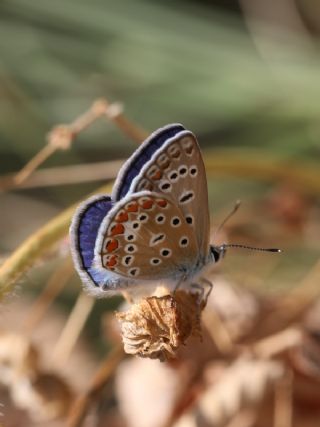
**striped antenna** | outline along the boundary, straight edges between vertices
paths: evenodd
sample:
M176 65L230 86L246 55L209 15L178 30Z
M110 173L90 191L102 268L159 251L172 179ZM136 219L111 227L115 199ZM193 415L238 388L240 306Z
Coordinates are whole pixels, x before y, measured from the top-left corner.
M230 248L240 248L252 250L258 251L269 252L280 253L282 252L281 249L275 248L265 248L253 247L245 245L239 244L224 244L221 246L225 249Z

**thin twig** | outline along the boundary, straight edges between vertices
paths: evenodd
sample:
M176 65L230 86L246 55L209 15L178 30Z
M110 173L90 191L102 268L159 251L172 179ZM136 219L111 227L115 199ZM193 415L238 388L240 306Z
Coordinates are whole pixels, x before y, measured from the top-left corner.
M275 388L275 397L274 420L274 427L292 427L293 415L293 402L292 398L293 388L293 372L288 370L283 378L276 383Z
M98 369L86 393L77 399L71 409L67 424L68 427L80 427L92 402L97 399L103 390L104 387L116 369L118 365L124 357L124 352L121 344L113 349L107 356Z
M39 150L39 152L28 162L26 164L13 178L13 184L14 186L18 186L30 176L34 170L35 170L51 156L56 150L56 149L53 145L47 144Z
M302 342L302 332L297 328L288 328L280 332L262 339L256 342L251 348L252 353L260 358L271 358L275 356L301 344Z
M20 184L19 189L28 189L62 185L79 184L79 183L114 179L123 163L124 163L124 160L116 160L112 161L98 162L48 168L44 168L36 171L24 181ZM13 187L13 183L14 175L10 174L5 176L0 177L0 190L7 190Z
M230 354L234 350L234 346L229 332L225 324L217 312L213 309L204 311L203 316L203 322L213 341L217 347L219 352L222 354Z
M47 144L13 177L13 185L19 186L43 163L53 154L58 150L69 150L77 135L91 125L101 117L105 117L109 120L116 124L118 128L135 141L139 143L145 139L148 133L125 117L122 111L122 106L118 103L109 104L107 100L103 99L97 99L88 110L69 124L56 125L48 134L47 139Z
M70 257L69 257L61 263L53 273L49 279L45 287L35 301L29 310L26 318L23 324L24 330L29 334L34 330L41 320L46 313L49 307L57 296L62 290L74 273L74 268Z
M66 362L70 355L88 317L92 310L95 301L93 298L82 292L79 295L75 304L62 331L54 349L52 353L52 357L53 363L57 366L63 366Z

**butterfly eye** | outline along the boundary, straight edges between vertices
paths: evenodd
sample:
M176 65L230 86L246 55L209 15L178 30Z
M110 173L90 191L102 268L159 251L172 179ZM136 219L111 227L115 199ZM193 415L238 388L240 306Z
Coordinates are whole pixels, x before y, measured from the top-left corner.
M189 241L187 237L185 236L181 238L179 242L179 246L182 247L186 247L188 245Z

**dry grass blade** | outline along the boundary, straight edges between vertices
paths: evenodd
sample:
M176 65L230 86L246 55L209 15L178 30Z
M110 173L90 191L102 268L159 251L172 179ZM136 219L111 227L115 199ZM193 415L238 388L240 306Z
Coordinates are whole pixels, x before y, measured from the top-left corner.
M59 240L67 234L73 214L77 206L78 205L73 205L58 215L24 241L4 262L0 267L0 299L2 298L10 292L16 282L29 267L49 249L55 245ZM109 185L98 188L97 193L109 193L111 189L111 185Z
M71 409L68 421L67 422L67 427L80 427L85 417L89 407L92 402L97 399L100 394L124 356L122 345L120 345L113 349L102 363L96 373L88 389L84 395L79 397L74 403Z
M278 333L271 336L265 338L255 343L251 349L254 354L259 357L264 358L271 358L290 349L302 344L302 332L297 328L289 328L284 330L283 330Z
M38 325L42 318L46 313L49 307L57 296L62 290L74 273L74 269L73 264L69 256L53 273L49 279L46 286L30 308L28 315L24 322L24 328L27 333L31 333L34 328Z
M275 404L274 423L274 427L292 427L293 415L292 413L293 409L293 400L292 402L293 394L293 375L291 371L287 371L285 375L275 386Z
M37 170L19 185L19 189L25 189L46 187L62 185L77 184L79 183L113 179L117 174L124 161L125 160L116 160L114 161L98 162L90 164L84 164L65 166L55 167ZM4 190L12 188L14 175L11 174L0 178L0 189Z
M81 292L73 308L63 329L56 345L53 351L52 359L55 365L62 366L66 363L68 358L71 353L74 346L93 307L94 303L94 299L85 294Z
M101 117L106 117L117 125L118 128L135 141L139 143L145 139L148 133L125 117L122 111L122 106L118 103L114 103L110 104L106 99L97 99L86 112L67 125L60 125L56 126L48 133L47 140L47 145L42 148L13 178L13 186L19 186L43 163L53 154L58 150L66 150L70 148L76 136L91 125Z

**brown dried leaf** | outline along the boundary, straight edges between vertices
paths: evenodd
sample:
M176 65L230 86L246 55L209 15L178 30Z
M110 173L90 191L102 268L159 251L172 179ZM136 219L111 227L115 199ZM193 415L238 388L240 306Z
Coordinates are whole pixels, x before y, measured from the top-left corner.
M138 303L131 306L130 310L126 312L118 312L116 315L120 322L124 345L125 352L143 357L156 358L163 360L175 357L176 351L186 340L190 335L201 337L200 322L200 318L201 312L204 307L204 303L199 301L199 295L179 290L173 295L167 295L159 297L154 296L144 299Z

